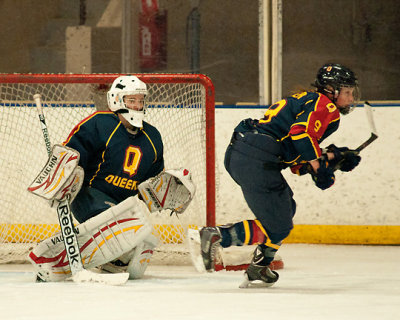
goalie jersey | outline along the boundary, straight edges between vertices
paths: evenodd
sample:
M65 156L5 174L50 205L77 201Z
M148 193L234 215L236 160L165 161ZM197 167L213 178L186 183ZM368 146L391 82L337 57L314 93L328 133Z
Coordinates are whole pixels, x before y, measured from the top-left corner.
M135 136L129 133L116 115L110 111L99 111L91 115L76 125L66 140L63 144L78 151L80 155L79 165L84 169L85 175L83 187L92 187L105 193L118 203L138 193L138 185L149 178L155 176L164 169L163 150L162 138L158 130L147 122L143 122L143 126Z

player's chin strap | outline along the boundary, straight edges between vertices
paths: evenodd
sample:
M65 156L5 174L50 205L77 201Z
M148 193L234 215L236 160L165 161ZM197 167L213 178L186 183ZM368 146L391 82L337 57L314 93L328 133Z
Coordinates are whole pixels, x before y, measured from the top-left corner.
M175 170L167 170L154 177L147 180L141 183L138 188L141 198L146 204L150 212L160 211L170 209L172 215L173 213L180 214L184 212L194 197L196 188L192 180L189 170L182 168Z

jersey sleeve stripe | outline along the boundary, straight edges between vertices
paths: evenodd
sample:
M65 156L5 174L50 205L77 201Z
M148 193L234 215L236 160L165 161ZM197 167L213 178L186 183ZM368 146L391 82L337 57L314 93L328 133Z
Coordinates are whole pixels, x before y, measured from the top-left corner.
M291 136L292 140L299 140L305 138L309 138L309 134L305 133L304 133L297 135L293 135Z

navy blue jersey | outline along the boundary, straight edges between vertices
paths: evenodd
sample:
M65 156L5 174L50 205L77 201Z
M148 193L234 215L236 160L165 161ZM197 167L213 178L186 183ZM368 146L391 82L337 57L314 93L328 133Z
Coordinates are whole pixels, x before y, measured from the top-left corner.
M135 135L130 134L114 113L109 111L103 111L94 113L75 126L64 144L80 152L80 160L79 164L85 170L84 186L89 186L98 189L119 202L138 193L137 188L140 183L158 174L164 169L163 146L161 135L155 127L145 122L142 129Z
M247 127L251 130L251 127L261 133L269 134L281 142L283 154L283 162L290 166L294 166L301 163L319 158L321 155L321 149L319 145L323 140L337 130L340 120L340 115L339 111L335 105L329 98L322 94L314 92L301 92L279 101L268 108L262 119L247 121L249 124L245 125L246 121L238 126L235 130L240 131Z

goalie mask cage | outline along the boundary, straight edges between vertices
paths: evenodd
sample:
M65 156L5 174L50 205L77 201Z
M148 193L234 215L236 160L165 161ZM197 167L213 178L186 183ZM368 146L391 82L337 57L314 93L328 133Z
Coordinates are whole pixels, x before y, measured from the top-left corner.
M52 144L63 142L76 124L95 111L107 109L106 93L118 74L1 74L0 79L0 184L0 263L24 261L28 252L40 241L59 231L58 219L55 209L51 209L45 200L31 194L27 190L27 186L32 182L47 160L47 154L35 104L32 96L37 93L41 94L43 108ZM151 220L160 236L160 245L155 251L164 252L166 257L170 256L171 245L177 252L188 252L183 248L188 227L215 225L215 148L214 125L214 88L210 79L204 75L194 74L134 74L148 85L147 108L145 120L155 126L161 133L164 144L165 169L185 167L191 171L193 180L197 188L195 197L185 212L178 216L167 211L151 215Z

